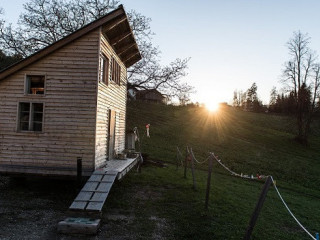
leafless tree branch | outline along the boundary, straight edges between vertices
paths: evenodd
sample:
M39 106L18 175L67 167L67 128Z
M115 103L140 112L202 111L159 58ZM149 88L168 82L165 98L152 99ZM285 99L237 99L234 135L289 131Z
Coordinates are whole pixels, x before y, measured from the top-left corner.
M18 54L24 57L28 56L42 48L49 45L91 22L103 16L112 10L116 9L121 2L117 0L29 0L24 6L24 12L20 14L19 23L19 28L13 29L12 25L4 26L4 22L0 20L0 46L8 54ZM140 49L143 59L131 67L128 71L128 80L132 86L144 89L154 88L158 89L169 96L178 96L179 92L191 93L193 88L185 83L181 83L180 80L186 73L188 59L177 59L166 66L160 66L160 52L158 48L153 46L151 41L154 34L151 30L150 24L151 19L131 9L128 13L129 21Z

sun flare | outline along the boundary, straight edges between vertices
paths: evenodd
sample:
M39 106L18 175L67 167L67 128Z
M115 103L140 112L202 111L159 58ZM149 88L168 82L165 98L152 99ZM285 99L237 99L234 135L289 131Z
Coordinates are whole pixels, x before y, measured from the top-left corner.
M213 102L208 102L206 103L205 104L205 105L208 111L213 112L215 112L219 110L219 103Z

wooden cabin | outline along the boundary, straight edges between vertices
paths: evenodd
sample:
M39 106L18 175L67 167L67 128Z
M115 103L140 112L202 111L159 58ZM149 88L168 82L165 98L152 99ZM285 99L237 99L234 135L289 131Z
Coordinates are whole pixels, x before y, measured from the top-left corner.
M81 157L83 175L89 175L96 169L105 165L107 161L125 149L125 134L127 83L127 73L126 69L141 59L140 53L126 14L122 6L115 10L32 55L0 72L0 174L30 174L68 176L77 175L77 159Z

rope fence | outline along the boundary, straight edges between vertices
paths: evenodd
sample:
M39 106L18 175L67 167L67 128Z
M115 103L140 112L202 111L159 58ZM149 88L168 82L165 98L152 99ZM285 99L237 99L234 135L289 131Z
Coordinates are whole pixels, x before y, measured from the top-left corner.
M299 221L292 212L289 208L285 201L284 200L277 187L274 181L272 175L271 178L274 184L273 185L278 195L286 209L287 209L289 213L297 223L311 238L315 240L320 240L314 237L313 236ZM318 235L319 238L319 236L317 233L316 236Z
M242 174L244 173L239 174L231 170L225 165L224 165L220 159L218 159L218 157L213 154L215 153L210 153L212 154L214 159L224 168L230 173L231 173L231 175L242 178L249 179L259 180L261 179L265 179L269 176L261 175L253 176L252 174L250 175Z
M183 168L183 161L182 160L183 156L178 146L177 149L177 170L179 166L179 162Z
M191 147L191 151L190 151L194 160L199 164L203 164L207 162L209 160L210 156L210 155L204 160L203 161L199 161L196 159L192 150L192 149Z
M240 174L233 171L229 168L212 152L210 152L208 157L204 160L202 161L198 161L195 157L191 147L190 150L187 146L186 156L185 159L187 164L187 159L191 159L192 165L193 163L193 159L196 163L201 164L205 164L209 159L209 165L208 184L206 196L206 208L208 208L208 195L210 184L209 182L211 177L212 165L212 160L214 160L227 171L233 176L234 176L245 179L258 180L264 180L270 178L271 178L274 187L276 191L278 196L285 207L291 216L305 233L306 233L314 240L319 240L319 233L315 233L315 238L300 222L295 216L290 209L287 204L284 200L281 194L276 185L276 182L271 175L261 175L257 174L256 176L240 173ZM179 155L182 159L183 156L181 152L177 146L177 159ZM183 163L181 159L181 164L183 167ZM177 163L177 169L178 167L178 162ZM176 160L178 161L180 159L180 158ZM210 164L211 166L211 171L210 168Z

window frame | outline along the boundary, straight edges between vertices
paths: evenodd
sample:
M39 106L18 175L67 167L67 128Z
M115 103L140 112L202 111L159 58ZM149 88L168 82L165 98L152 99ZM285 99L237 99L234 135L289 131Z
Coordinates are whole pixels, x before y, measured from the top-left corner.
M30 101L19 101L17 104L18 111L17 114L17 132L30 133L43 133L44 127L44 122L45 104L44 102ZM32 120L34 119L34 104L42 104L42 114L41 125L42 123L41 131L37 131L33 130L33 124L36 121ZM22 104L25 103L29 104L29 111L28 126L28 130L22 130L21 127L21 104ZM31 128L32 130L30 130Z
M105 54L101 53L100 52L99 59L99 82L104 83L106 85L110 84L109 83L109 69L110 61L108 57ZM101 71L101 67L102 65L103 69Z
M39 97L47 95L46 94L46 85L47 75L43 73L26 73L24 77L24 95L31 96L35 96ZM28 79L29 76L40 76L44 77L44 87L43 94L35 94L29 93L30 89L29 84L30 86Z
M112 57L111 64L111 80L115 83L120 86L121 78L121 67L120 65L115 58L116 57Z

